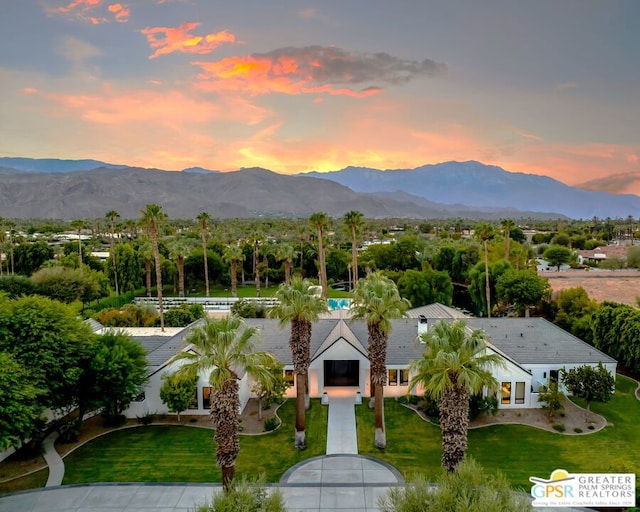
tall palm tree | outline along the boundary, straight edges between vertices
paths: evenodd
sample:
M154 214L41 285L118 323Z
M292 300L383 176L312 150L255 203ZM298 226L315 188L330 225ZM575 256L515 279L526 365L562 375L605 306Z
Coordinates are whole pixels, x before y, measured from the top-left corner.
M510 233L516 226L515 222L511 219L502 219L501 222L501 226L503 230L504 234L504 240L505 246L504 259L509 262L510 258Z
M232 297L237 297L237 269L238 263L244 261L244 254L241 247L237 245L227 245L222 258L230 264L231 291Z
M390 319L402 317L410 305L408 301L400 297L396 284L391 280L379 273L370 273L364 278L359 280L353 293L353 300L351 306L352 318L365 320L367 324L371 382L371 387L374 398L375 416L375 446L382 449L386 447L386 438L384 422L384 386L387 381L386 361L387 341L392 328Z
M142 217L141 222L142 227L147 231L152 245L155 265L157 293L160 321L161 331L164 332L164 318L163 303L162 280L160 253L158 243L159 232L162 225L167 220L167 216L162 210L162 206L155 204L147 204L145 209L140 211Z
M363 215L361 212L352 210L346 213L343 217L344 226L350 236L351 244L351 263L352 273L351 290L354 289L358 280L358 237L363 225Z
M263 238L261 234L257 232L253 232L249 237L249 241L253 249L253 265L254 279L256 290L256 297L260 297L260 258L259 260L260 252L260 246L263 240Z
M209 279L208 271L207 250L207 243L208 225L211 220L211 216L206 212L201 212L197 217L201 239L203 254L204 273L205 281L205 294L208 298L210 294Z
M486 353L487 334L481 329L471 331L462 320L457 320L451 323L440 321L420 336L419 340L425 344L423 356L412 364L410 371L413 375L410 387L423 386L426 394L438 402L442 435L442 466L449 472L454 471L463 458L466 451L470 396L481 392L485 389L490 392L496 389L498 384L490 371L491 367L499 367L504 366L499 355Z
M85 221L79 219L73 220L70 224L72 228L76 229L78 240L78 262L80 273L81 275L83 272L83 268L82 247L81 232L85 225Z
M119 294L119 286L115 250L115 245L114 241L115 233L115 222L117 218L121 218L118 212L114 210L111 210L106 213L105 218L109 221L110 235L110 249L113 269L114 275L114 280L116 296L120 295Z
M269 318L279 318L281 327L290 322L291 326L289 342L292 354L296 384L296 418L295 427L296 431L294 445L296 449L305 449L305 411L307 390L308 372L310 361L310 346L312 330L312 323L318 319L319 315L327 311L327 303L313 292L311 282L298 276L294 276L289 284L281 284L275 294L280 303L267 311Z
M143 259L145 267L145 280L146 296L151 298L151 289L152 285L151 280L151 272L152 264L154 260L154 256L153 247L150 241L145 241L140 245L138 246L137 251L141 258Z
M191 343L194 350L181 352L174 357L172 361L185 361L184 365L177 370L178 373L193 377L208 371L208 380L213 389L212 394L210 416L215 429L216 455L217 465L221 468L223 488L227 492L232 489L235 472L235 462L240 450L238 435L240 420L239 376L237 372L242 369L254 379L263 383L268 383L271 375L269 369L277 362L271 353L255 351L254 339L257 329L244 326L242 319L233 315L219 320L206 319L202 325L196 328L188 335L187 342Z
M284 262L285 280L285 284L290 284L291 280L292 273L293 267L293 262L296 256L297 252L295 248L292 244L288 243L283 243L276 247L276 258L279 260Z
M491 318L491 299L490 282L488 256L488 240L493 236L493 227L489 224L484 222L477 225L475 229L475 233L478 238L482 242L484 254L485 274L485 293L487 313L487 317Z
M322 298L326 300L327 298L327 289L326 262L324 244L324 235L328 227L329 223L327 214L323 212L315 212L310 216L309 221L312 228L316 230L318 246L318 260L319 280L322 291Z
M177 237L168 244L170 256L176 260L176 262L178 273L178 293L179 297L185 297L185 292L184 267L185 258L188 257L194 248L195 240L182 237Z
M269 289L269 262L268 257L273 253L273 247L269 243L265 243L260 246L259 251L263 257L262 264L262 271L264 276L265 288Z

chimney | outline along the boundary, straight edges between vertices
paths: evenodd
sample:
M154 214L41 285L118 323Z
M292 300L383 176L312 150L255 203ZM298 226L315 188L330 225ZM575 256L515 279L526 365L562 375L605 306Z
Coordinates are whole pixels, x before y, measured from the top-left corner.
M418 328L418 336L428 331L428 322L427 318L423 315L419 315Z

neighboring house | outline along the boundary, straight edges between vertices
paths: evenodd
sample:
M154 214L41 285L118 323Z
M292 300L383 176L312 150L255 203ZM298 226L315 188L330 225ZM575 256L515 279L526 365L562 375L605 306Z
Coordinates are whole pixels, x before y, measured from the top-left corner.
M539 408L538 392L541 385L547 384L550 377L558 377L560 369L602 363L615 376L617 362L610 357L551 323L541 318L472 318L457 310L437 303L408 311L407 318L391 320L392 329L388 339L387 360L388 382L384 389L385 396L395 397L409 393L411 377L408 369L411 362L421 357L423 349L418 340L418 335L440 320L452 321L456 319L464 319L469 329L483 329L489 336L487 350L499 355L504 363L502 367L491 369L500 387L497 396L500 408ZM321 397L324 393L339 388L345 392L370 396L370 376L368 356L368 333L365 321L341 317L320 319L312 326L311 355L308 380L310 397ZM167 362L177 351L189 348L183 340L191 327L187 327L171 337L135 337L143 343L148 354L150 380L146 387L144 400L134 403L126 413L131 418L148 412L166 413L167 409L158 397L162 374L175 370ZM285 375L291 384L286 396L295 397L293 366L289 344L290 326L280 328L278 319L246 319L246 325L257 328L260 349L273 353L284 366ZM197 399L191 414L208 414L210 387L204 374L198 384ZM244 374L240 380L242 408L251 396L251 383Z
M626 260L628 251L628 246L612 245L606 245L608 246L598 247L592 250L579 250L577 259L579 264L588 263L588 262L595 263L614 258L622 260Z

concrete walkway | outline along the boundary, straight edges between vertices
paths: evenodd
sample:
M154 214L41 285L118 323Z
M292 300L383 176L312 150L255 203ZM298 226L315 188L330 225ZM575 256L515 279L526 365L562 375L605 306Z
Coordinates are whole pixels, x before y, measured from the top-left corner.
M326 454L358 454L355 416L355 393L341 394L334 393L329 395L329 402L327 442Z
M43 442L43 456L48 465L49 473L45 487L60 486L64 477L65 469L63 460L55 449L55 441L59 436L58 432L52 432Z

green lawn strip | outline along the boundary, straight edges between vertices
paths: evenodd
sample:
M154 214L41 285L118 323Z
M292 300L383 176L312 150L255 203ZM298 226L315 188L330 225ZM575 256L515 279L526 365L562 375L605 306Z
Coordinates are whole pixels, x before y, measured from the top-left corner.
M94 440L80 448L64 459L66 468L63 484L98 482L221 482L220 470L216 466L213 430L190 427L168 426L147 426L117 431ZM284 471L301 460L326 453L327 408L321 406L319 400L313 400L311 409L307 413L307 430L308 448L301 453L294 449L294 403L289 400L277 412L284 424L274 433L257 436L240 435L241 452L236 465L237 476L253 477L264 472L267 482L277 482Z
M528 478L532 475L547 479L553 469L562 468L572 473L585 472L640 472L640 452L637 448L637 441L640 430L640 404L633 394L637 384L624 377L618 375L615 395L608 404L592 404L592 411L602 414L612 425L599 432L585 435L561 435L522 425L499 425L470 430L469 435L468 453L489 470L502 470L514 486L527 489L530 485ZM385 450L375 450L373 441L374 427L373 412L364 405L356 409L359 449L361 454L380 458L392 464L406 476L412 473L419 472L431 477L439 473L441 436L438 428L419 419L415 413L403 407L394 400L388 398L385 402L387 445Z
M16 492L26 490L45 487L46 482L48 478L48 468L43 469L25 476L8 481L9 482L0 483L0 494Z

